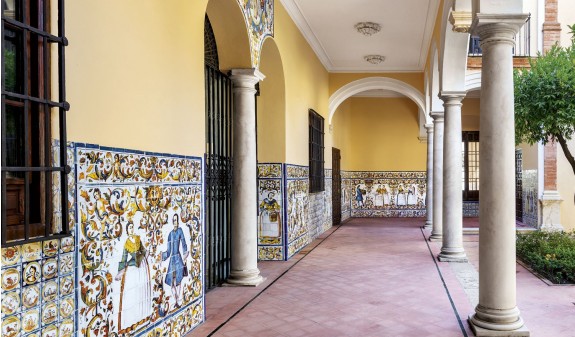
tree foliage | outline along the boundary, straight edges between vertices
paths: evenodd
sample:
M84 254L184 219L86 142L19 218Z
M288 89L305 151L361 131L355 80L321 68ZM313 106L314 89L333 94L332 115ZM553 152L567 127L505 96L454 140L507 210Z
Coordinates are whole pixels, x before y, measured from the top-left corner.
M575 132L575 24L570 27L573 35L570 47L565 48L555 45L544 55L538 54L537 58L530 59L531 70L515 70L514 74L515 96L515 108L516 140L518 144L524 142L531 144L539 142L547 143L549 141L559 142L566 157L572 167L575 175L575 160L567 145L567 141L571 139Z

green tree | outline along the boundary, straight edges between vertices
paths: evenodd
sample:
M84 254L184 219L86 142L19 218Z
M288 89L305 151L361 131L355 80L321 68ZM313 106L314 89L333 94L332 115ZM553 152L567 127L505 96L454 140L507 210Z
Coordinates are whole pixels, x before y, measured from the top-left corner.
M575 159L567 144L568 140L572 138L575 132L575 24L569 27L572 35L571 46L565 48L555 45L544 55L538 54L537 58L530 59L531 70L516 70L514 74L516 139L517 144L524 142L531 144L542 142L555 141L559 143L575 175Z

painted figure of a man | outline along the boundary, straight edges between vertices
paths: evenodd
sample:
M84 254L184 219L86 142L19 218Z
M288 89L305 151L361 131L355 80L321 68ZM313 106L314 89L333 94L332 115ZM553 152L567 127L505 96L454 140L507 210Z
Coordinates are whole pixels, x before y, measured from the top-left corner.
M169 264L165 279L165 283L171 286L172 292L176 302L176 308L181 305L181 301L180 296L182 279L186 276L188 276L188 271L184 262L187 258L189 253L185 240L183 231L179 226L179 215L175 213L172 219L173 225L173 231L169 233L167 251L162 253L162 261L169 259ZM182 246L183 252L183 259L180 251L180 245Z

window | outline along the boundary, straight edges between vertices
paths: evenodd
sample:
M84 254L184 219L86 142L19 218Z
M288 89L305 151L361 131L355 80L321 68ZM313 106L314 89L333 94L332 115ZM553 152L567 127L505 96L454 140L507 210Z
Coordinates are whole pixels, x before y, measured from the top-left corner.
M309 113L309 169L310 191L311 193L324 191L324 118L322 117L316 112L310 108Z
M463 184L462 188L464 201L479 201L479 131L464 131L462 135L463 180Z
M50 33L49 0L2 0L2 34L3 38L2 59L2 169L1 173L2 185L2 246L6 246L41 240L54 235L55 227L63 227L57 229L57 236L68 235L67 202L61 202L62 224L56 223L52 219L54 211L52 204L52 180L57 177L61 184L61 200L66 200L67 192L66 165L66 136L65 111L69 109L65 100L64 71L64 46L68 43L64 37L63 0L58 1L58 37ZM58 58L57 67L59 101L55 102L51 98L51 54L56 45ZM52 138L60 138L60 167L52 167ZM54 124L56 131L51 130Z

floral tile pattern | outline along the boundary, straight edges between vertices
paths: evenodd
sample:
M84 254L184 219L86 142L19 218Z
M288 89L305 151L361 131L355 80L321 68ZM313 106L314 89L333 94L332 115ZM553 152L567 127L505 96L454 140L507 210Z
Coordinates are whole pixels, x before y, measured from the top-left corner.
M77 165L77 225L78 259L76 267L80 287L77 313L78 334L89 336L172 336L184 334L203 321L203 244L202 163L201 158L176 156L80 145L76 147ZM63 297L58 314L61 319L68 319L74 304ZM69 267L66 254L61 254L60 266L65 269ZM62 285L69 279L62 279L60 292L66 292Z
M312 241L309 231L309 210L310 206L309 191L309 167L286 164L286 197L287 241L287 257L288 259Z
M283 199L283 171L282 164L270 163L258 164L258 258L261 260L284 260L284 256L283 252L285 227Z
M309 168L305 166L277 163L259 163L258 168L258 191L259 195L258 204L258 260L287 260L317 237L332 226L331 175L331 170L325 169L325 191L309 195Z
M250 43L252 67L259 68L261 48L264 40L268 35L273 37L274 31L274 0L237 0L242 10L248 31Z
M342 194L351 196L351 217L421 217L425 216L426 177L426 172L392 171L373 172L351 171L341 173L344 183L348 191Z

